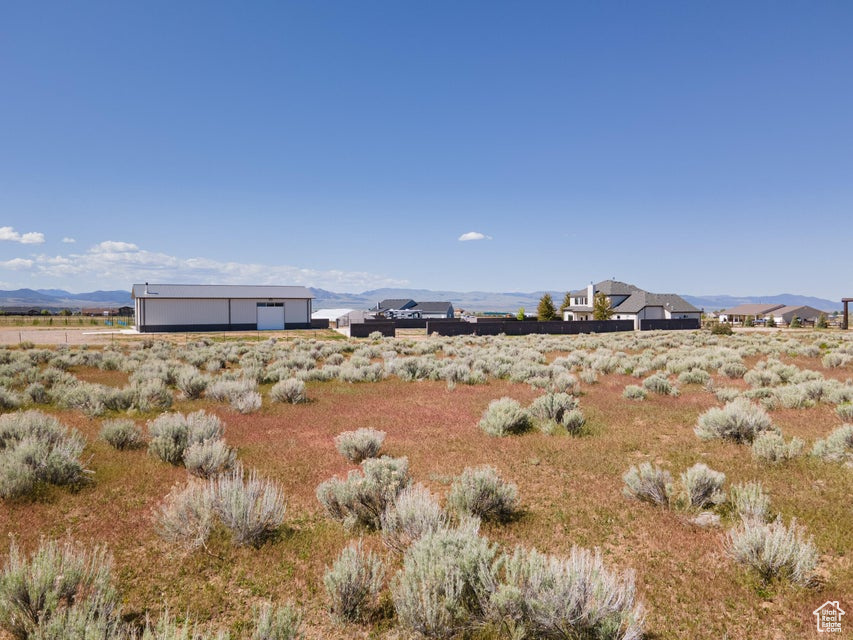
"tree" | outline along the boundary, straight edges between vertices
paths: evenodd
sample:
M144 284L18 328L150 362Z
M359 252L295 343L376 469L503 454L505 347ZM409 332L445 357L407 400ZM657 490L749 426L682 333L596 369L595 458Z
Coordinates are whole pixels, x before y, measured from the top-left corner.
M613 314L613 310L609 298L602 292L595 293L593 304L593 318L596 320L609 320Z
M562 303L559 309L560 316L562 317L563 313L571 306L571 292L566 292Z
M537 309L537 317L539 321L549 321L554 320L557 316L552 297L549 293L545 293L540 300Z
M522 321L525 320L526 314L524 307L520 307L518 311L516 316L518 320Z
M826 315L822 313L819 317L815 326L819 329L826 329L828 325L827 324L827 320Z
M793 316L789 324L789 328L799 328L802 326L800 320L797 316Z
M767 320L766 325L768 327L776 327L777 325L774 316L770 315Z
M753 316L746 316L745 320L744 321L744 327L754 327L754 320Z

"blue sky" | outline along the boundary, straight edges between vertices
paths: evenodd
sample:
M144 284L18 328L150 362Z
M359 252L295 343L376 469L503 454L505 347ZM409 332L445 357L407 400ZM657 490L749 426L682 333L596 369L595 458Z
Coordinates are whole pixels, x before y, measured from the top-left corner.
M650 290L695 294L769 295L786 292L833 298L853 295L853 37L853 3L843 2L125 2L107 1L0 4L0 288L112 289L143 281L301 284L352 292L386 286L497 291L564 290L613 276Z

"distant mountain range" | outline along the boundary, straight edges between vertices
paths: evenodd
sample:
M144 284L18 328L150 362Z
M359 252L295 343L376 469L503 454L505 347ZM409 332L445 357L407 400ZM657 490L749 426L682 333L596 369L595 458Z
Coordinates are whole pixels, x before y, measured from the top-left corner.
M529 311L535 310L541 297L547 291L521 292L491 292L477 291L465 292L419 289L387 288L371 290L360 293L339 293L317 288L310 288L315 296L313 309L336 308L370 309L383 299L413 299L417 301L451 301L455 308L473 311L494 311L515 312L522 306ZM114 307L132 304L130 292L120 290L73 293L58 289L20 289L11 291L0 291L0 309L43 309L60 310L67 307L73 311L85 307ZM741 304L756 303L795 305L807 305L825 311L832 311L841 308L840 302L802 295L786 294L767 296L731 296L727 295L697 296L682 294L683 298L695 306L708 311L730 308ZM550 291L556 305L560 304L565 292Z

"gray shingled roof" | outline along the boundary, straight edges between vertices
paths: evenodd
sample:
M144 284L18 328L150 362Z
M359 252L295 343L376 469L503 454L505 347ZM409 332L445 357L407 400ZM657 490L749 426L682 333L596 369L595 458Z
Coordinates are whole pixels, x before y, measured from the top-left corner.
M413 307L410 309L429 313L441 313L445 314L452 310L452 303L443 301L428 301L424 302L419 302Z
M614 280L605 280L593 285L596 293L601 292L608 296L630 295L635 291L643 291L634 285ZM570 292L573 297L582 296L587 293L587 288L585 288Z
M662 307L673 313L695 313L701 311L676 294L658 294L650 293L638 290L632 294L618 306L614 308L614 312L625 313L637 313L645 307L656 306Z
M399 310L411 308L416 304L414 300L410 299L386 299L379 302L377 306L372 309L377 311L392 310Z

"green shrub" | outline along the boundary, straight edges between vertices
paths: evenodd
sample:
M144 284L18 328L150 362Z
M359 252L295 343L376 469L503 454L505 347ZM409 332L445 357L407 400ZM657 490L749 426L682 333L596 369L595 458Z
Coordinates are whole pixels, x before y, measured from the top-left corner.
M770 504L769 497L765 494L762 486L760 482L747 482L747 483L732 485L730 492L730 500L735 514L743 521L750 521L765 522L768 516Z
M496 469L490 466L466 468L461 475L454 479L447 498L448 507L462 514L476 516L483 519L503 522L509 520L517 513L519 506L517 486L502 479Z
M357 464L366 459L377 457L384 441L386 436L386 432L368 428L360 428L354 431L347 431L340 434L335 438L335 444L338 451L349 461Z
M279 381L270 389L270 398L275 402L296 404L307 402L308 399L305 390L305 383L301 380L293 378Z
M721 503L725 500L725 495L722 489L725 479L725 474L711 469L702 463L697 463L681 474L681 481L684 487L690 507L700 509Z
M756 571L765 583L777 578L789 580L795 584L803 586L807 585L812 581L818 560L818 554L811 539L793 520L788 528L778 519L772 523L764 523L753 520L743 522L737 527L729 532L727 544L728 553L738 562L746 565Z
M649 391L661 395L671 395L676 396L678 395L678 391L669 381L666 377L660 374L654 374L643 380L643 387Z
M770 417L763 408L750 402L744 398L738 398L721 408L712 408L699 416L697 424L694 430L699 437L705 440L719 438L732 440L737 443L752 443L756 436L763 432L776 430Z
M573 546L568 558L561 558L518 547L505 561L505 578L492 597L491 603L498 616L506 622L508 627L523 632L525 638L562 639L637 640L643 637L644 613L642 605L637 602L633 575L630 571L618 574L605 567L601 553Z
M216 497L214 487L208 482L203 483L194 481L179 490L175 489L169 494L159 508L157 523L158 534L168 542L177 546L186 551L192 551L205 545L215 522L215 507Z
M191 474L203 478L211 478L229 469L234 465L236 458L236 452L221 439L209 439L199 443L197 442L189 446L184 452L184 465Z
M560 423L565 413L574 409L577 405L577 401L575 397L567 393L547 393L536 398L531 404L529 408L530 414L535 418Z
M710 381L711 377L707 371L697 368L682 372L678 377L679 384L690 384L705 385Z
M350 472L346 480L333 478L319 485L316 490L317 498L328 515L348 527L359 525L372 529L381 528L381 515L388 506L411 481L408 471L408 458L383 457L366 459L362 464L362 472L356 471Z
M250 640L297 640L303 637L301 631L302 615L294 606L287 604L280 606L276 606L266 603L255 610L254 625L254 630Z
M447 515L425 486L418 484L404 488L386 508L382 514L380 523L383 543L392 550L402 553L416 540L426 533L434 531L449 525Z
M727 377L732 379L744 377L748 370L746 366L742 362L736 361L730 361L725 363L720 367L720 371Z
M149 445L149 452L164 461L176 465L182 464L187 449L194 444L221 439L224 434L224 427L218 417L212 414L207 414L203 410L185 415L180 413L168 413L162 414L147 424L151 438Z
M766 431L759 434L754 440L752 444L752 454L755 459L773 463L785 461L792 459L800 455L804 446L803 440L795 437L786 443L782 435L773 431Z
M647 395L647 391L642 387L638 385L627 385L623 391L623 397L628 399L639 400L644 400Z
M727 323L713 323L710 330L713 335L732 335L733 333L732 327Z
M273 535L283 525L286 509L283 493L277 484L260 476L255 469L250 471L245 479L242 464L236 463L231 470L209 481L215 489L215 510L221 521L231 532L236 543L240 545L258 546Z
M194 367L188 367L178 373L176 383L177 387L186 399L197 399L201 397L210 381L210 377L202 374Z
M0 628L20 640L37 637L40 631L57 638L57 634L70 627L92 627L100 621L102 627L114 626L117 615L117 597L112 585L111 569L112 561L104 548L96 547L90 552L71 542L43 541L36 552L28 558L22 555L13 539L10 549L9 558L0 577Z
M831 432L829 436L825 439L820 439L815 442L811 451L811 455L828 462L842 462L848 460L853 459L853 425L849 424L845 424Z
M670 473L645 461L638 466L633 466L622 476L626 486L623 490L626 496L656 505L665 506L669 505L669 498L672 493L672 478Z
M35 410L12 413L0 416L0 498L13 498L31 494L40 482L65 486L75 486L83 482L85 470L79 457L85 447L85 440L75 431L70 432L60 424L56 418Z
M497 549L471 529L442 529L424 535L409 548L404 556L403 567L395 576L391 585L392 596L400 625L407 631L428 638L450 638L469 629L483 620L496 586L498 568Z
M490 402L479 423L480 428L488 434L495 436L503 436L522 433L528 430L532 425L530 414L522 408L518 401L508 397L504 397Z
M123 450L141 448L144 444L144 439L141 431L137 425L130 419L117 419L113 420L105 420L100 431L100 437L116 449Z
M848 403L839 404L836 408L836 413L842 420L847 421L853 421L853 403Z
M580 435L586 423L586 419L581 409L576 408L564 413L562 417L561 423L566 429L569 434L574 435Z
M333 620L340 624L363 620L375 609L378 595L382 587L385 575L384 562L373 552L364 552L360 539L343 550L331 567L327 569L324 575L324 583L329 601L329 609Z

